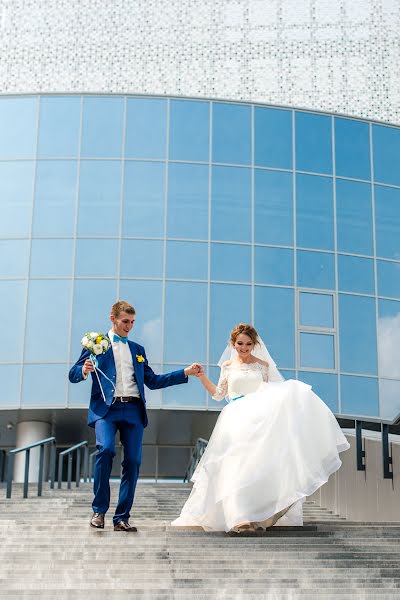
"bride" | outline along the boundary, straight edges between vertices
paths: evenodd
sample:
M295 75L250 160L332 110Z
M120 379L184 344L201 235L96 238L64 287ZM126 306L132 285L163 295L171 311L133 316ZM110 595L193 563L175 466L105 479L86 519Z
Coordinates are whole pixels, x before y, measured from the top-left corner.
M303 525L302 504L305 498L317 490L342 465L338 453L348 449L349 445L331 411L307 384L293 380L284 380L252 325L240 323L231 331L229 343L219 362L221 369L218 385L213 384L202 372L198 378L215 400L229 399L229 403L222 410L206 449L192 477L193 485L192 491L179 516L171 525L177 526L202 526L204 530L233 532L254 531L275 525Z

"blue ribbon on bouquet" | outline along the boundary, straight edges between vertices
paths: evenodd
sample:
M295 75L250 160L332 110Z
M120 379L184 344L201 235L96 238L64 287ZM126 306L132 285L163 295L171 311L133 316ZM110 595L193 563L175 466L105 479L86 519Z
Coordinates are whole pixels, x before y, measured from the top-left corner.
M102 385L99 377L98 372L110 382L115 392L116 389L114 384L111 380L98 366L98 360L95 354L90 354L89 358L95 370L95 373L100 387L104 402L106 402L106 400Z

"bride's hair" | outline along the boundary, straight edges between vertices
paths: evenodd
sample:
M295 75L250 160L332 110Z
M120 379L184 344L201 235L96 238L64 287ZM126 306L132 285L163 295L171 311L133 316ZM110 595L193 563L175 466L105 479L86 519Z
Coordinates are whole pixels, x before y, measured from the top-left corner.
M231 332L230 337L230 341L233 347L237 339L240 334L244 334L248 336L251 340L254 346L255 345L259 344L258 335L257 331L252 325L244 323L240 323L235 326Z

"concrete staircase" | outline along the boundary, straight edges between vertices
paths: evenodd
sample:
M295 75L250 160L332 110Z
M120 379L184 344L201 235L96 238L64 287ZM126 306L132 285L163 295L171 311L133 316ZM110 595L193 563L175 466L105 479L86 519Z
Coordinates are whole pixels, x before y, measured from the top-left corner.
M305 526L301 528L272 528L265 533L234 537L221 533L207 533L195 528L179 529L170 527L170 523L178 514L191 488L186 484L153 484L139 483L131 522L139 527L137 535L113 532L110 511L104 532L89 528L92 495L90 484L82 484L80 489L45 492L42 500L34 496L34 485L31 491L33 497L23 500L20 486L14 486L12 500L5 499L5 490L0 490L0 599L5 600L18 598L89 600L121 599L172 600L202 599L233 600L261 599L270 600L309 600L400 599L400 523L359 523L349 522L310 502L305 503ZM112 483L112 497L115 502L119 483Z

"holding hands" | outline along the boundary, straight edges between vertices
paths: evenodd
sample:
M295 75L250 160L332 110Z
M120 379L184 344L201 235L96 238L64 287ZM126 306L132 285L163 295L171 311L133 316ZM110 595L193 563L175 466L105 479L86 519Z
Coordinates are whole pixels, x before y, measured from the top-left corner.
M204 375L204 370L203 366L199 363L193 363L190 366L185 368L184 371L186 376L193 376L200 377Z

